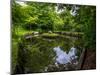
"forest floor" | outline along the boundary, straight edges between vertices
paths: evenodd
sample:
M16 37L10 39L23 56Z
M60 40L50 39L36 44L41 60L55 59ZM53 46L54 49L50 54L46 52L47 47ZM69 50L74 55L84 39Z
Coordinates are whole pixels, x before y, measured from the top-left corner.
M96 69L96 50L92 51L93 50L86 50L84 61L81 69L83 70Z

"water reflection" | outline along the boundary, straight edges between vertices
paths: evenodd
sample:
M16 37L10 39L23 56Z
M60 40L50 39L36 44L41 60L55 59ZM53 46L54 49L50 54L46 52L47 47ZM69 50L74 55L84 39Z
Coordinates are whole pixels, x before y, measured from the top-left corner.
M74 64L78 64L77 60L78 56L76 55L77 53L77 49L73 47L69 50L68 54L60 48L60 46L56 47L53 48L53 49L56 54L56 60L55 64L57 65L58 64L68 64L66 63Z
M31 36L33 37L28 37L20 42L22 43L20 45L19 43L18 61L19 59L18 64L21 64L18 66L18 70L20 70L19 67L24 66L24 69L23 74L24 72L27 73L33 73L42 72L46 72L61 71L74 70L74 69L78 63L79 57L80 57L81 49L82 44L80 43L83 41L75 38L65 38L68 36L62 37L63 36L52 37L48 36L50 37L35 37ZM69 69L69 65L70 63L70 67ZM17 69L17 67L14 68ZM16 69L15 71L17 72ZM24 62L25 61L27 62Z

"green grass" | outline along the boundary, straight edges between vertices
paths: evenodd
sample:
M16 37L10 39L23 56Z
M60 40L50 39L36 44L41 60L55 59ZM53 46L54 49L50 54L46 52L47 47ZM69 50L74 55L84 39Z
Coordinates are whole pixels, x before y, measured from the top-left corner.
M50 37L54 36L58 36L58 34L54 33L49 34L51 33L44 33L41 35L45 36L49 36Z
M19 36L22 36L26 34L32 33L34 31L30 30L26 30L22 28L19 27L16 32L17 32L18 37Z
M12 42L12 70L14 70L17 63L17 59L18 47L18 41L15 39L13 39Z

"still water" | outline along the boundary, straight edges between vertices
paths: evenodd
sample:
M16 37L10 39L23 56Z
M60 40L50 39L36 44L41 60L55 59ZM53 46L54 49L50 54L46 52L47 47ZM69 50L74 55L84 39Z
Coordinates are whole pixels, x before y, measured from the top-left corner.
M23 41L19 44L18 59L18 64L19 64L24 68L24 72L27 73L35 73L40 72L59 71L55 68L57 67L61 68L63 67L58 65L62 64L63 66L63 64L67 65L65 64L78 64L78 62L80 55L82 51L83 45L82 39L81 38L71 37L63 36L51 37L47 38L49 37L35 36L27 39L21 40ZM51 66L53 67L50 67ZM53 68L55 69L52 69Z

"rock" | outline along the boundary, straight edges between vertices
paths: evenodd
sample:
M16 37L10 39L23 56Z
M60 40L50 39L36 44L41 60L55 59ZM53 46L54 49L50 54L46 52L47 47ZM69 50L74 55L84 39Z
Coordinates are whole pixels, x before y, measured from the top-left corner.
M77 70L77 68L76 70L77 65L68 63L69 64L58 64L58 66L54 65L56 64L48 65L48 69L46 66L46 72L51 72L60 71L64 71Z
M33 32L34 37L35 36L39 36L39 32Z
M24 38L27 39L34 37L31 35L27 36Z
M40 33L38 32L33 32L34 35L38 35Z
M50 34L54 33L52 31L48 31L49 35Z

